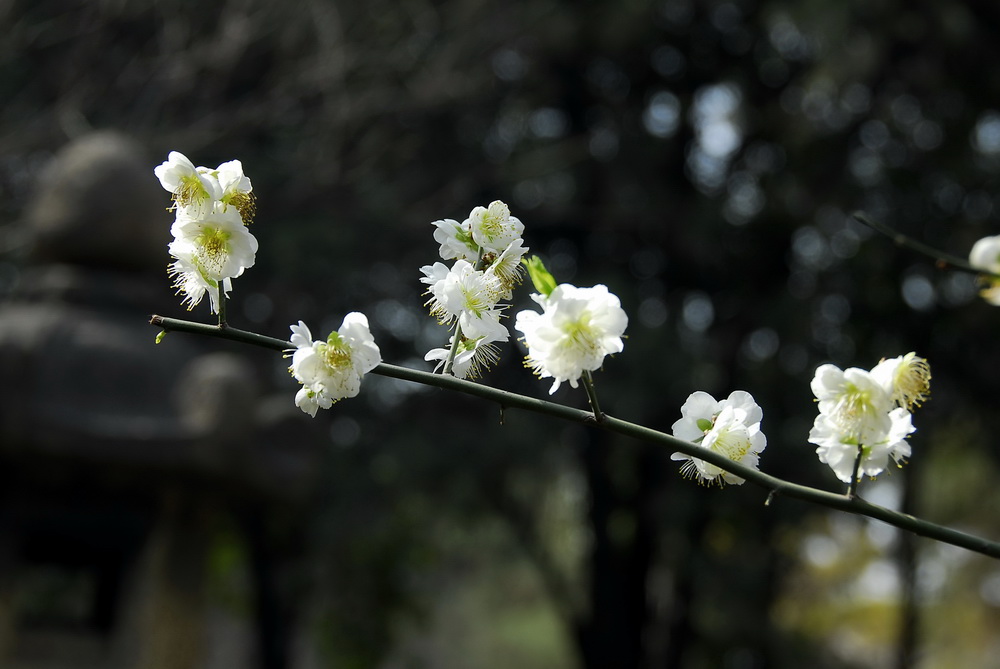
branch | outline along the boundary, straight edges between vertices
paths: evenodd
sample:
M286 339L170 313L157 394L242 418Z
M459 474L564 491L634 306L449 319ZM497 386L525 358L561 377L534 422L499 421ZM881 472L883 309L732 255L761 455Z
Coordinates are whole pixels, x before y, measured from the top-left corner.
M934 248L899 232L881 223L868 218L864 212L855 212L851 214L854 219L891 239L896 245L912 250L929 257L935 261L935 266L941 269L949 269L997 279L1000 279L1000 275L981 268L976 268L963 259Z
M720 454L662 432L604 414L600 421L590 412L494 388L449 376L381 363L371 373L459 392L496 402L503 408L517 408L595 427L643 441L660 445L710 463L761 487L768 491L767 504L778 494L837 510L872 518L912 533L1000 559L1000 543L995 542L870 503L857 496L851 497L790 482L735 462ZM294 348L290 342L229 327L220 327L154 315L149 322L166 332L177 331L233 340L279 351L286 351Z

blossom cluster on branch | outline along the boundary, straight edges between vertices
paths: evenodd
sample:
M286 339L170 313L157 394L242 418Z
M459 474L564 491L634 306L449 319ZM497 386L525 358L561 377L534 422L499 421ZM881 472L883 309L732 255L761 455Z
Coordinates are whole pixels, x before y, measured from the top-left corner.
M808 438L810 442L817 445L817 453L821 462L828 464L842 482L854 484L860 475L875 476L885 470L890 457L900 466L912 453L906 438L913 432L911 410L929 397L930 370L928 362L912 353L882 361L869 371L858 368L841 369L831 364L819 366L811 383L811 388L818 402L819 412Z
M747 391L734 391L726 399L719 401L706 392L698 391L690 395L681 409L682 417L671 426L673 435L725 456L731 460L758 470L759 454L766 448L766 438L761 429L762 409ZM681 473L704 484L722 483L742 484L744 479L704 460L681 453L673 453L671 459L686 461L681 468Z
M295 397L295 405L314 418L319 408L328 409L338 400L356 396L359 391L362 377L376 367L381 361L381 353L370 332L367 316L358 312L351 312L345 316L341 327L328 335L326 341L314 341L308 327L301 321L290 327L292 334L290 341L296 348L291 353L292 363L289 368L290 373L302 386Z
M200 303L206 293L210 296L212 313L220 313L223 298L233 289L231 281L253 266L259 243L247 228L255 213L255 200L250 179L244 175L241 161L235 160L226 162L213 169L195 166L185 155L175 151L169 153L167 161L156 167L153 171L163 188L171 193L176 217L171 230L174 239L167 248L174 260L167 269L179 294L184 294L183 302L189 310Z
M511 215L506 203L495 201L487 207L477 206L461 224L452 218L435 221L434 239L439 243L439 255L444 261L454 260L452 268L441 262L421 267L421 282L428 286L426 305L440 324L452 326L453 330L446 347L430 349L424 360L438 362L435 369L463 378L477 378L499 359L499 345L509 339L509 333L501 319L515 288L523 279L522 258L529 249L522 244L523 222Z
M538 292L530 297L543 308L541 313L525 310L516 314L514 328L522 333L528 352L525 364L541 378L553 378L550 395L565 381L575 388L584 374L600 368L606 356L623 351L622 337L628 321L618 298L603 285L581 288L568 284L558 285L537 256L527 260L522 237L524 226L504 202L494 201L488 207L476 206L464 221L445 219L434 222L434 238L439 244L439 254L443 260L454 260L452 268L440 262L422 267L422 282L428 286L426 305L439 322L453 328L447 347L431 349L424 358L438 363L436 369L462 378L479 377L499 356L499 345L509 339L509 331L502 321L513 291L522 281L526 267Z
M510 339L506 313L514 292L527 274L537 291L530 296L540 309L517 312L512 323L527 351L524 363L539 379L551 379L550 395L565 382L574 388L584 385L596 420L602 419L591 373L601 368L608 356L623 352L628 318L618 298L603 285L581 287L557 282L537 256L525 258L524 225L501 200L475 207L464 220L442 219L432 223L441 261L420 267L428 312L450 331L445 345L426 352L425 360L437 363L434 371L463 379L479 377L499 359L501 345ZM811 384L820 411L808 436L819 457L852 492L859 476L874 476L885 470L890 459L900 464L911 455L912 409L929 396L930 369L927 361L911 353L881 362L870 370L821 365ZM213 168L197 167L181 153L173 152L153 171L163 187L171 193L176 219L172 226L170 274L188 310L198 304L206 293L224 328L224 307L233 280L254 264L257 242L247 228L256 208L251 184L237 160ZM754 470L768 442L761 428L763 412L750 393L738 389L720 401L704 391L694 391L680 409L681 418L672 425L673 436L696 446L693 453L674 453L671 458L682 461L681 473L703 484L742 484L745 478L696 456L700 449ZM310 416L358 393L364 376L382 362L365 314L353 311L345 316L341 328L316 341L303 321L290 326L289 372L300 385L294 404ZM1000 267L1000 238L987 238L976 244L969 261L992 271ZM991 301L1000 288L992 285L983 295Z

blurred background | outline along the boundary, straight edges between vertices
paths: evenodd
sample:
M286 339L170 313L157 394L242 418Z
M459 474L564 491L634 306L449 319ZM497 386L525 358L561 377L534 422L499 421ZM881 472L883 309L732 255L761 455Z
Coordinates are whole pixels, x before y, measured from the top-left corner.
M816 411L808 384L819 363L870 368L882 358L917 350L934 368L933 397L916 415L912 463L861 486L862 497L997 539L999 311L978 299L973 276L946 272L849 219L855 209L963 258L975 240L998 232L1000 154L1000 5L991 2L718 0L266 2L262 0L5 0L0 5L0 655L3 667L533 668L1000 667L1000 564L971 553L904 535L884 525L780 499L764 508L765 492L750 486L707 489L681 477L665 450L378 376L366 379L360 396L308 420L291 405L296 385L273 352L172 334L156 347L148 313L186 317L165 276L169 200L151 172L174 149L203 166L240 158L258 196L258 263L235 283L229 323L281 338L299 318L325 334L353 309L367 313L386 362L428 369L422 355L447 339L424 308L418 267L438 260L430 223L502 199L525 224L525 241L562 282L608 285L631 317L625 348L595 378L606 411L668 432L690 392L748 390L764 408L762 470L804 484L841 489L805 439ZM525 370L513 341L482 382L541 398L548 389ZM584 393L565 387L554 400L583 408ZM530 307L526 289L515 297L515 309ZM190 317L211 322L204 303Z

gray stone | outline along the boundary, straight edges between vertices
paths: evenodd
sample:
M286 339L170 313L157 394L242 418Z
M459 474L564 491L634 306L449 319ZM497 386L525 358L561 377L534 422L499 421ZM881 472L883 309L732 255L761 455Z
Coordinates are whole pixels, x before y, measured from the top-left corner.
M146 269L163 267L167 263L166 245L169 240L170 214L165 210L169 204L168 194L161 188L152 174L153 162L136 143L117 133L106 131L84 136L59 152L42 174L25 217L34 242L34 259L39 262L64 262L105 268Z

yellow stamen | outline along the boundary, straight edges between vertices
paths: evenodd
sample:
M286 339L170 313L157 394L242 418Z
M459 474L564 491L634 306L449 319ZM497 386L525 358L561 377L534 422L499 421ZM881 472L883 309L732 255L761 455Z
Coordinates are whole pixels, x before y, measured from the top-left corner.
M896 390L894 397L898 403L909 411L914 406L918 407L930 397L930 387L931 373L929 364L926 359L916 356L913 351L904 356L896 371L894 379L894 386Z

